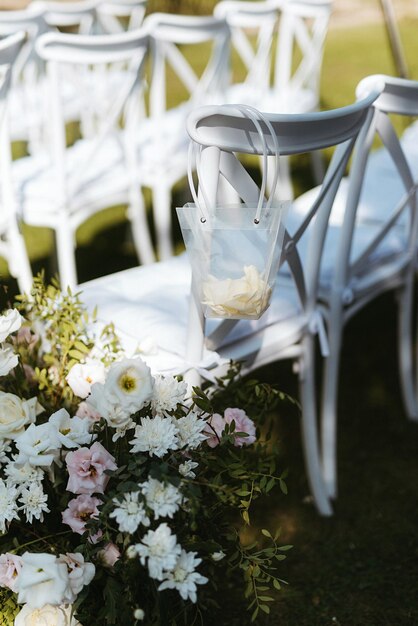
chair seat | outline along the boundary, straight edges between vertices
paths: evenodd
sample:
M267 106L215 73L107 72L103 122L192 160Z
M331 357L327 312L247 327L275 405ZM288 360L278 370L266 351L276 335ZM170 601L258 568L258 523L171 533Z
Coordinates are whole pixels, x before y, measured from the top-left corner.
M81 140L67 150L68 171L73 172L77 185L73 193L69 188L68 213L76 228L88 215L107 207L121 203L126 203L128 199L128 175L122 159L122 148L116 137L110 137L100 145L100 149L88 160L92 144L87 140ZM58 212L62 203L62 193L55 170L51 165L47 153L39 153L16 160L13 164L13 174L16 186L18 210L24 221L29 224L54 227L59 219ZM80 167L86 159L88 163L84 168Z
M191 271L187 255L183 254L167 261L128 270L88 282L79 286L82 300L91 311L97 305L99 321L103 323L114 322L124 346L130 353L134 352L139 344L149 341L158 347L157 355L145 354L144 358L154 370L165 371L175 368L184 369L190 291ZM287 346L287 336L293 340L306 326L307 320L301 313L297 295L292 286L279 284L274 291L270 307L259 320L240 320L225 337L218 351L225 358L244 358L262 348L267 348L266 337L261 331L274 326L275 351L280 344ZM206 326L208 335L217 328L222 320L208 319ZM211 351L206 351L205 360L210 359ZM240 345L244 338L246 343L241 350Z

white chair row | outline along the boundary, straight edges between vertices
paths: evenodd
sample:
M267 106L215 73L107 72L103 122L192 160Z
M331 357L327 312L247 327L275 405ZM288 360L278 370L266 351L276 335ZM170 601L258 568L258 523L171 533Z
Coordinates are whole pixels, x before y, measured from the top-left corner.
M51 202L51 193L45 193L52 168L68 169L76 149L72 149L65 157L60 125L79 118L84 139L93 142L107 115L107 105L129 80L129 71L116 61L109 67L108 51L123 44L123 34L94 41L99 36L95 35L89 44L97 68L92 72L90 57L73 54L79 45L82 51L88 42L85 38L71 40L57 34L54 46L49 45L48 62L53 63L53 50L67 48L67 53L59 58L60 68L59 94L52 97L60 100L60 123L51 124L50 103L51 86L45 72L45 45L36 43L49 27L58 26L77 27L82 34L91 31L94 12L107 6L109 16L113 8L108 3L87 0L64 4L62 10L58 3L33 3L27 11L0 13L0 31L23 26L29 34L26 48L18 60L16 76L25 78L18 81L11 95L12 105L11 135L15 139L29 139L31 155L12 168L19 194L20 218L32 225L48 225L56 231L60 274L63 284L75 285L76 279L74 251L76 229L90 215L104 206L108 180L101 187L99 178L109 163L107 154L100 150L94 157L100 162L90 164L89 173L96 184L85 193L85 180L79 182L83 189L82 203L67 202L67 208L63 208L63 192L53 195L58 200ZM196 105L208 102L225 102L228 98L229 50L232 14L268 15L270 47L279 12L276 4L243 2L239 3L222 2L217 5L217 13L225 12L229 17L200 17L153 14L145 20L144 31L137 35L143 46L147 35L152 67L149 95L149 117L137 111L136 126L130 124L130 134L124 140L135 144L137 162L136 185L151 188L159 259L166 259L173 254L171 188L186 175L188 140L185 130L185 117ZM123 190L120 195L109 193L107 203L135 198L129 203L128 216L133 224L134 238L139 259L146 263L155 259L149 244L149 232L140 236L137 224L145 225L143 218L138 219L139 192L131 189L134 184L133 172L130 178L131 187L126 186L128 168L125 163L118 188ZM173 73L184 92L182 105L173 108L167 84L173 84ZM310 15L312 4L294 0L282 9L283 20L306 4ZM121 165L120 152L114 150L112 159ZM284 63L290 63L290 49L284 54ZM197 58L199 67L190 62L190 57ZM99 191L99 198L93 198L95 188ZM191 53L191 45L197 49L197 53ZM88 207L82 204L88 199Z

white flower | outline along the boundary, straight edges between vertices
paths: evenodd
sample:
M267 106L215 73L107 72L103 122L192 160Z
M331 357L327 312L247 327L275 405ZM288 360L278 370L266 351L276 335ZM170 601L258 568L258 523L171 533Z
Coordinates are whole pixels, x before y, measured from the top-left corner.
M146 336L138 343L136 351L139 354L152 355L156 355L158 352L158 344L154 337L150 336Z
M67 566L59 561L54 555L43 553L31 553L25 552L22 556L22 569L19 576L18 589L18 603L26 603L33 608L40 608L49 603L53 605L61 605L69 582L68 577Z
M206 421L199 418L197 414L191 411L189 414L179 419L174 422L178 430L179 444L179 448L187 447L189 449L196 449L201 443L207 439L207 435L203 432L207 425Z
M134 615L133 613L135 619L140 621L144 620L145 616L145 613L143 609L137 608L136 610L135 608Z
M88 421L76 416L72 418L70 416L66 409L60 409L49 418L49 424L55 428L60 447L71 448L76 448L82 445L91 443L96 437L89 433L90 424Z
M173 377L156 376L155 379L153 394L151 401L151 405L153 413L167 416L170 412L176 409L178 404L181 404L184 400L188 389L186 381L179 381Z
M15 309L9 309L4 315L0 315L0 342L2 342L13 332L17 331L20 327L22 323L23 319L19 312Z
M70 604L74 603L78 595L84 587L88 585L93 580L95 573L95 568L94 564L85 561L83 555L80 553L69 553L65 554L61 554L58 560L66 565L68 574L68 586L63 599L65 604Z
M160 416L156 416L153 418L147 417L141 418L141 424L136 426L134 435L134 439L129 442L133 447L131 453L143 452L147 452L152 456L162 457L170 450L174 450L178 449L177 429L170 419Z
M176 536L171 534L171 530L166 523L161 523L155 531L149 530L142 539L141 543L135 544L136 551L139 556L142 565L147 564L150 577L159 580L163 580L163 571L171 571L175 566L177 559L181 551L181 547L177 544L177 540Z
M37 483L43 480L44 472L40 467L33 467L29 462L21 463L17 463L13 460L7 464L4 470L8 478L8 483L11 483L19 485L27 485L31 483Z
M143 502L138 500L142 494L139 491L135 492L125 493L121 502L115 498L113 502L117 507L110 513L109 517L115 518L121 532L126 532L133 534L137 529L140 524L146 526L150 526L150 521L146 513Z
M28 400L23 400L14 394L0 391L0 439L14 439L19 435L23 433L25 426L35 421L36 417L43 409L35 397Z
M0 479L0 533L5 533L7 529L7 525L14 519L19 519L17 512L17 505L16 500L18 493L17 489L10 485L6 485L3 480Z
M85 364L78 363L73 366L66 378L67 381L70 387L76 396L84 399L90 394L91 386L95 383L104 383L106 375L104 364L101 361L88 358Z
M147 505L154 513L155 519L159 519L161 517L168 517L172 518L174 514L180 507L183 497L180 491L172 484L165 484L156 479L150 478L149 480L141 485L142 491L146 498Z
M244 267L244 275L237 279L232 279L220 280L209 274L208 280L203 283L203 304L207 305L216 317L234 318L235 317L259 317L268 306L271 293L271 289L266 281L263 279L258 270L254 265Z
M15 459L17 463L22 463L29 462L32 466L50 467L52 463L59 456L59 443L57 440L56 429L45 422L45 424L37 425L31 424L24 433L18 436L15 442L20 455Z
M50 511L47 505L48 497L44 492L41 484L33 482L27 487L22 488L19 500L22 504L20 508L25 513L27 522L31 524L34 518L43 521L43 513L46 513Z
M4 464L9 462L9 457L7 456L11 451L10 440L5 439L3 440L0 439L0 465Z
M217 562L221 560L225 557L225 553L221 550L220 551L214 552L211 555L212 560L215 562Z
M195 478L196 476L195 472L193 471L197 466L198 468L198 463L190 460L188 460L181 464L180 464L178 469L180 474L184 477L191 478Z
M197 599L197 584L205 584L209 580L194 570L201 563L202 559L196 557L197 552L187 552L183 549L172 571L165 572L163 582L159 585L158 590L171 589L176 589L184 600L190 599L194 604Z
M19 355L15 354L12 347L4 343L0 350L0 376L6 376L11 370L15 368L19 360Z
M139 357L132 359L124 359L119 362L113 363L110 367L104 384L96 383L91 388L92 392L87 401L107 420L107 414L112 412L109 407L120 409L124 413L128 415L132 415L143 408L152 399L154 381L149 367L143 361ZM99 385L101 398L98 394L96 390Z
M104 385L100 383L92 384L91 393L88 398L88 403L100 416L104 418L109 426L113 428L117 428L125 431L129 428L133 427L134 423L131 417L131 413L118 405L113 403L106 393L106 389Z
M81 626L80 622L72 615L73 611L72 607L67 605L59 606L54 606L50 604L47 604L39 608L34 608L28 605L24 605L19 613L15 618L14 625L17 626Z

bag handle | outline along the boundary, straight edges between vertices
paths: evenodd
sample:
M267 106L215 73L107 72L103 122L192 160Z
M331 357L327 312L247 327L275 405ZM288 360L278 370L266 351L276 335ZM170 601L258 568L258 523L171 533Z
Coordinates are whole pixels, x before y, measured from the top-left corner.
M274 144L275 170L272 186L266 204L266 208L269 209L273 201L279 177L280 167L279 159L280 155L278 140L272 125L259 110L249 105L243 104L233 104L229 105L223 105L224 110L239 111L243 116L252 121L259 135L262 146L263 170L258 203L254 222L255 226L259 224L264 201L267 184L268 170L268 148L264 132L259 122L263 122L270 132ZM188 163L188 179L189 185L194 202L201 214L200 221L204 224L210 217L208 210L209 204L207 195L200 174L200 156L202 148L199 149L195 143L191 141L189 146ZM203 204L198 197L192 175L192 164L194 156L196 163L196 169L199 181L199 186L203 199Z

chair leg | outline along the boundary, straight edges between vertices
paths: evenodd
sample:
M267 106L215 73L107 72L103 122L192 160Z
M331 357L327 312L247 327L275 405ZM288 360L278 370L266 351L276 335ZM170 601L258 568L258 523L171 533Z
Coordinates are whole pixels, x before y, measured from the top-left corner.
M67 223L61 225L56 231L56 242L59 272L61 288L65 290L69 287L73 290L77 284L77 277L75 257L74 233Z
M398 353L401 389L404 405L408 418L412 420L418 421L418 407L416 393L416 388L414 382L413 348L412 325L413 295L413 273L411 272L407 279L405 286L398 295Z
M131 194L130 203L127 214L130 221L134 243L138 259L143 265L155 262L155 256L152 244L147 220L144 200L140 188Z
M328 330L329 355L324 361L322 388L321 417L321 446L322 452L323 474L327 492L330 498L336 498L337 494L337 416L338 388L343 326L343 315L341 305L331 307L331 313L329 317Z
M165 260L173 256L173 251L171 229L171 190L164 185L162 180L159 185L152 188L153 213L156 232L158 254L160 260Z
M9 262L11 274L17 279L19 290L23 293L30 293L33 281L33 277L30 264L27 253L26 247L23 236L19 231L17 224L12 224L9 230L8 237L12 254Z
M332 509L323 479L319 448L316 406L315 381L314 354L314 338L311 336L306 336L303 341L304 347L304 354L302 363L300 363L299 380L301 401L302 405L302 434L306 465L308 478L312 494L319 513L324 516L332 516Z

